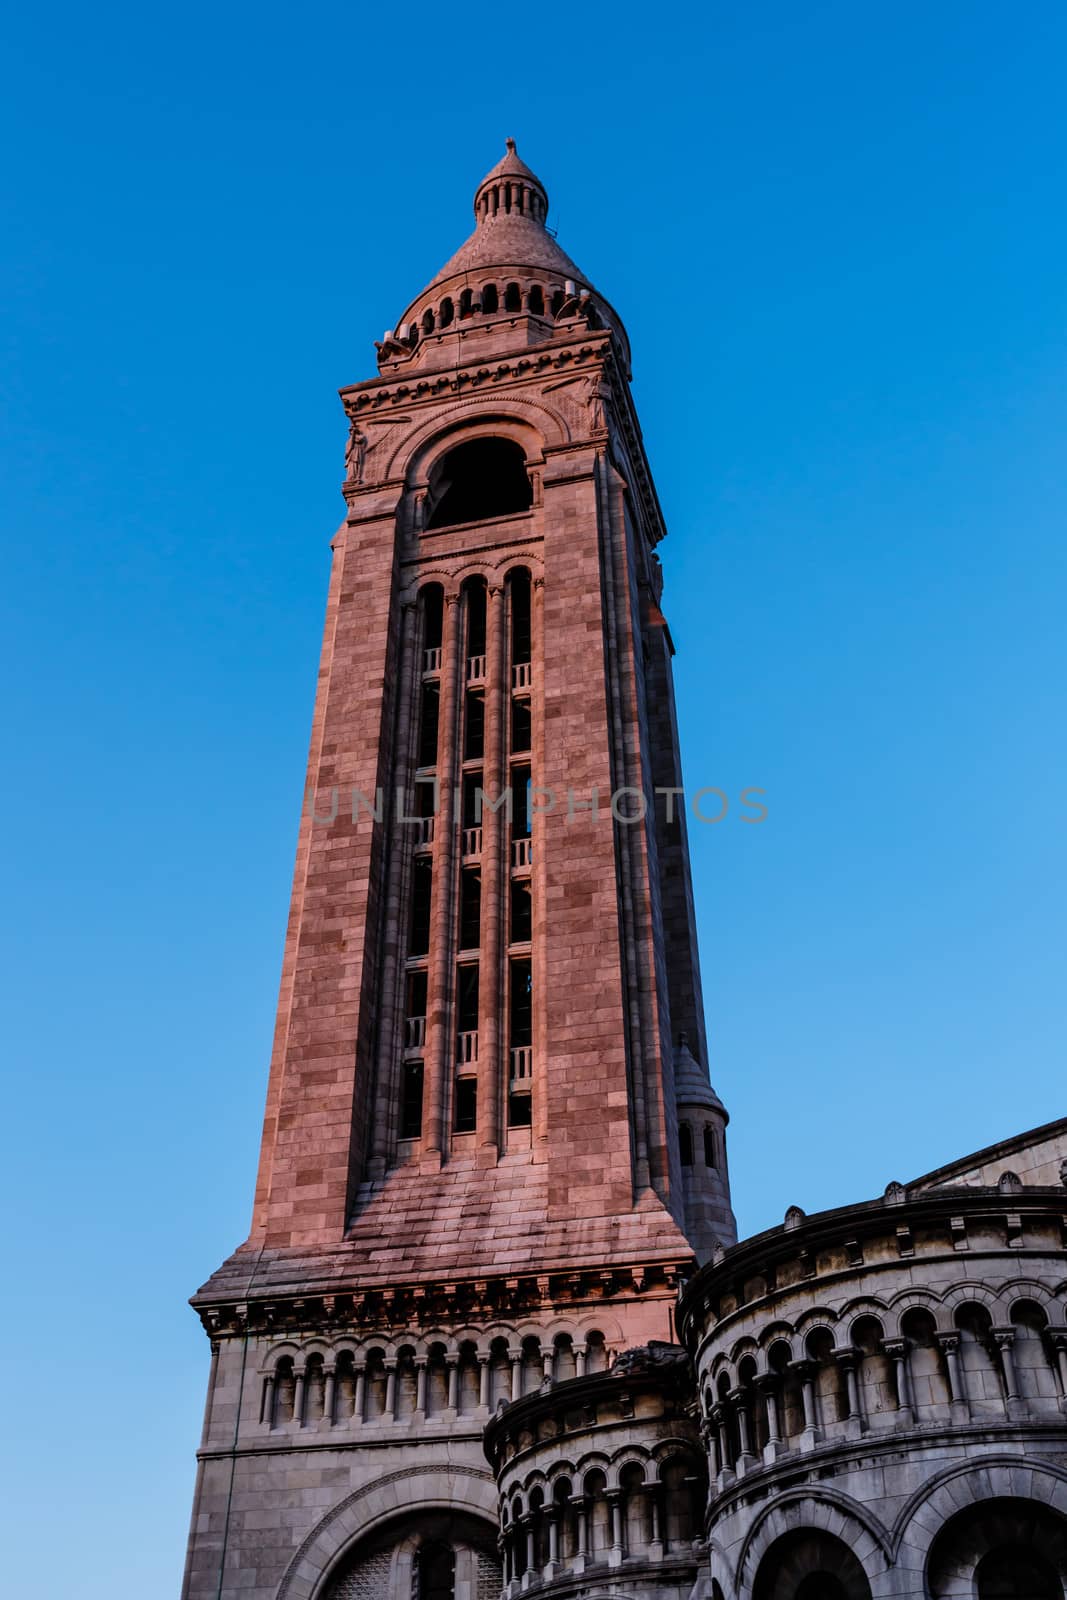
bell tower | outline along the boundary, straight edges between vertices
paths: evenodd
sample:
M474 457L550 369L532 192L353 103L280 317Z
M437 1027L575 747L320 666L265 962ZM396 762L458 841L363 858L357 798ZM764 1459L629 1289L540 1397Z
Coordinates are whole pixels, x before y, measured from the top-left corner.
M674 1337L671 1311L681 1276L735 1237L725 1156L726 1113L709 1083L662 573L655 549L665 532L629 388L630 350L622 321L547 231L548 194L513 143L474 193L475 231L378 344L378 375L341 391L349 426L343 490L347 513L337 533L251 1236L193 1298L212 1343L212 1369L184 1595L192 1600L499 1595L495 1494L480 1440L490 1416L527 1393L602 1369L621 1348Z

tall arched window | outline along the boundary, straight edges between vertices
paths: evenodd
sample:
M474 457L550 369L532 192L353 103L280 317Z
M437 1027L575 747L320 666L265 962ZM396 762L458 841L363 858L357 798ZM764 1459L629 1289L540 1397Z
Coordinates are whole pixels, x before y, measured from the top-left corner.
M455 1584L455 1555L451 1546L440 1541L433 1541L422 1545L417 1553L413 1568L412 1600L454 1600Z

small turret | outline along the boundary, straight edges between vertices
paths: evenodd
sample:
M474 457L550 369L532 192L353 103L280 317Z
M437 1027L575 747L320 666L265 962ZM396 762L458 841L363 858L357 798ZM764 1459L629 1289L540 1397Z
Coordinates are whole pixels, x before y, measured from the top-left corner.
M686 1232L701 1263L708 1262L717 1246L727 1247L737 1241L736 1221L731 1207L725 1135L729 1115L705 1073L690 1051L687 1034L680 1033L673 1057L680 1157L684 1190Z

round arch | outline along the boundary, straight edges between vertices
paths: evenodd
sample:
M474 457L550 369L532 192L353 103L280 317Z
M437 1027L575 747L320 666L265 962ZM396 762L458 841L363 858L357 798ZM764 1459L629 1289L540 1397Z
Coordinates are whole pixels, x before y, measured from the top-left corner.
M279 1587L277 1600L295 1600L298 1594L321 1596L330 1575L358 1542L408 1512L438 1510L465 1513L485 1523L495 1539L498 1524L496 1495L492 1475L480 1469L427 1464L384 1475L347 1496L315 1526L293 1557Z
M751 1600L754 1577L767 1553L777 1541L800 1526L806 1525L836 1537L850 1549L870 1580L886 1571L891 1565L891 1540L888 1530L869 1509L842 1492L828 1488L799 1487L779 1494L754 1521L743 1544L734 1574L734 1590L744 1600Z
M1067 1520L1067 1471L1022 1455L992 1454L947 1468L924 1484L902 1509L892 1532L892 1550L897 1566L916 1574L916 1583L926 1570L932 1546L940 1531L958 1512L996 1500L1037 1501Z

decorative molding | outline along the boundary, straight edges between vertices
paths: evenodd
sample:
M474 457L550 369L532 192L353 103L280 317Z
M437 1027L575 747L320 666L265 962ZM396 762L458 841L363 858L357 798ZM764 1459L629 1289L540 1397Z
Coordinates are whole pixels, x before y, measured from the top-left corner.
M545 1311L593 1310L636 1298L663 1298L674 1295L678 1278L688 1263L656 1262L545 1273L532 1272L521 1277L375 1285L340 1293L271 1294L267 1289L257 1299L194 1305L210 1338L309 1333L313 1330L390 1332L452 1321L544 1315Z

